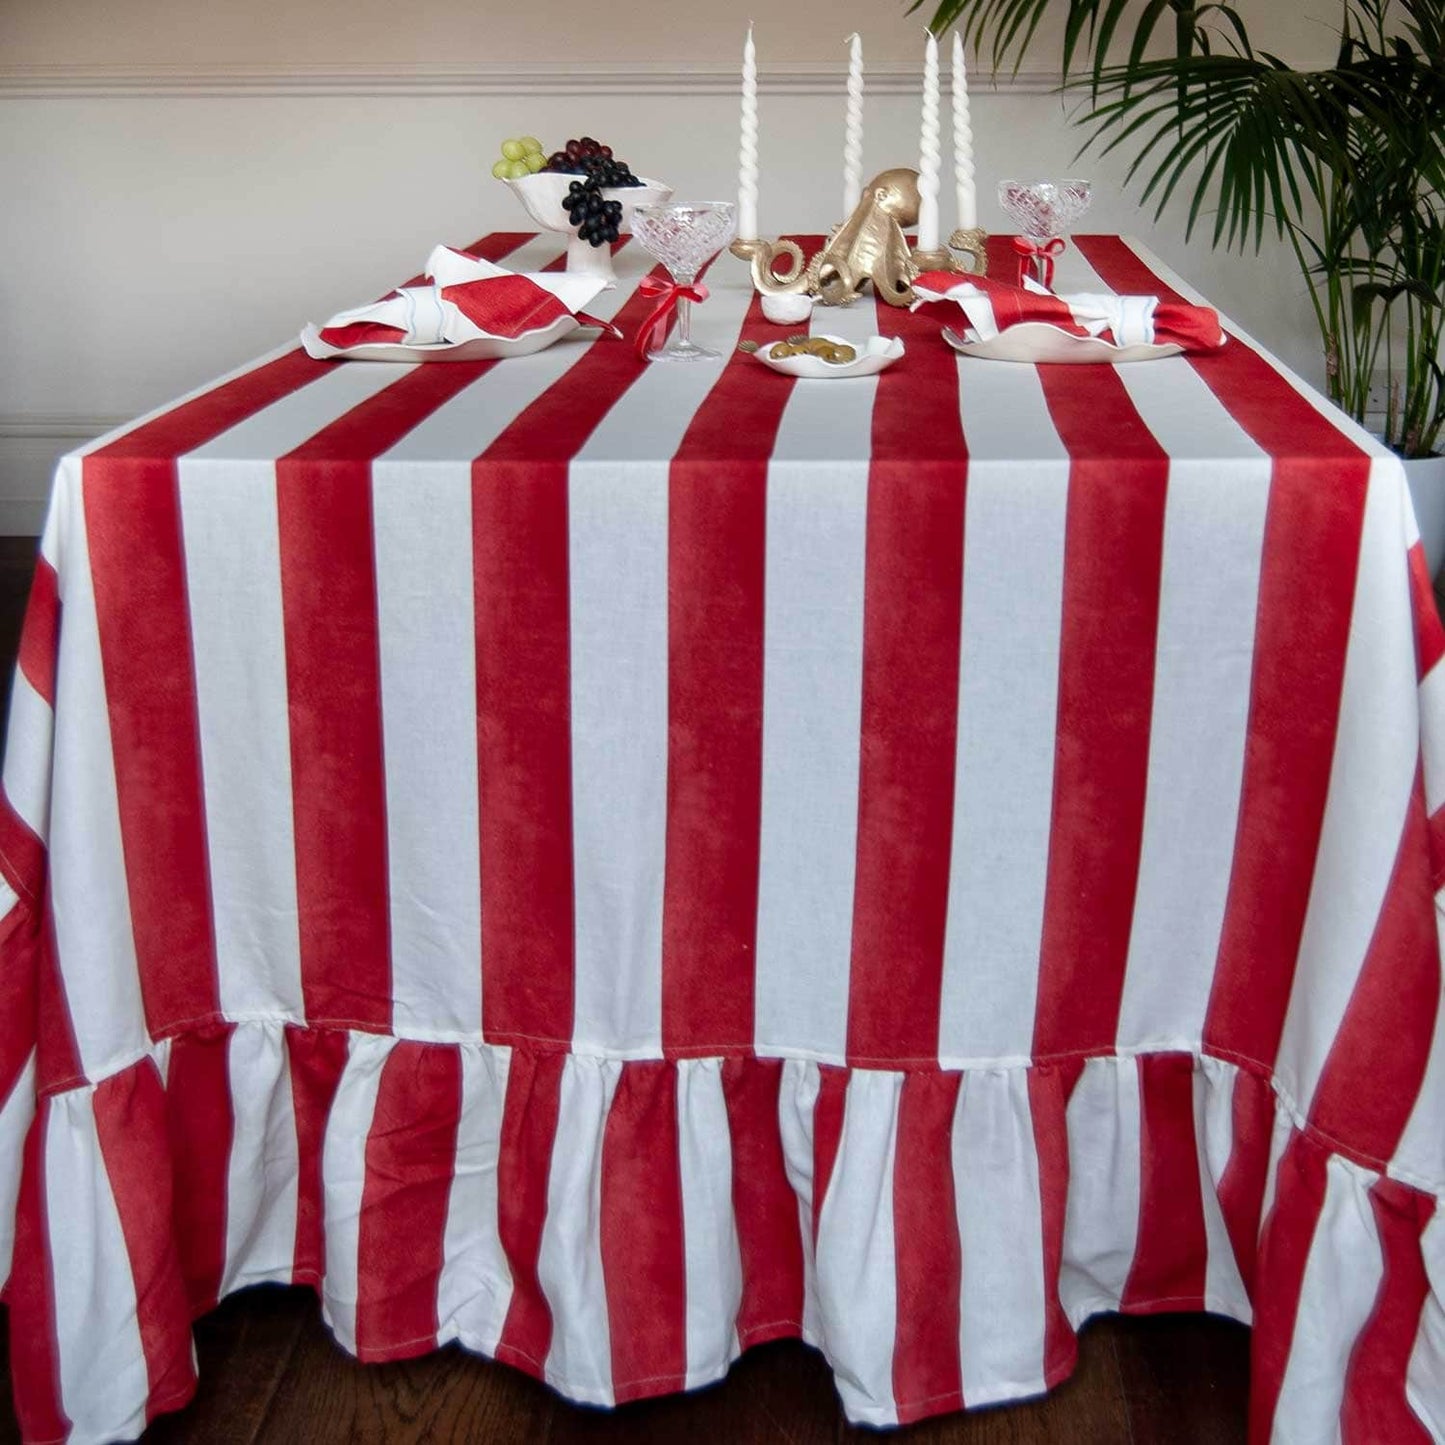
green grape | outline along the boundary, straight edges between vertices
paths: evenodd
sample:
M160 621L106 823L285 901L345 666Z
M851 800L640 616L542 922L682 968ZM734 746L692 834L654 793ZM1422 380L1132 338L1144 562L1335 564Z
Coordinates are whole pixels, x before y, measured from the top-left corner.
M533 151L528 153L523 160L530 174L540 172L546 164L546 156L539 151Z
M520 162L526 153L526 148L521 140L515 139L507 139L502 143L501 150L502 157L511 162Z
M527 153L532 153L543 154L543 147L538 139L529 135L520 138L520 143L524 148Z
M492 177L499 179L505 179L509 177L511 162L503 159L496 162L492 168Z
M508 167L508 179L518 179L528 176L531 172L525 160L510 160Z

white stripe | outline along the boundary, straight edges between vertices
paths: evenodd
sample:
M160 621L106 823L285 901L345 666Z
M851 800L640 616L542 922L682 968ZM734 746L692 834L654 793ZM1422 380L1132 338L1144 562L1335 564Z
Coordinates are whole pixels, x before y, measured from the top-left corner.
M387 455L372 465L381 703L383 722L393 1010L397 1032L416 1039L478 1035L482 1019L481 916L471 484L469 463L402 463Z
M227 1017L304 1017L297 908L290 734L274 465L268 461L198 462L193 454L179 459L178 472L193 657L220 1004Z
M1249 1324L1253 1315L1218 1198L1218 1186L1228 1166L1234 1144L1233 1123L1234 1091L1243 1072L1234 1066L1210 1056L1197 1058L1194 1076L1194 1115L1207 1252L1205 1288L1205 1307Z
M1340 1411L1351 1351L1372 1310L1385 1268L1368 1194L1372 1176L1334 1155L1326 1163L1326 1194L1307 1257L1288 1357L1274 1416L1271 1445L1315 1445L1340 1439Z
M1097 1311L1117 1309L1124 1292L1135 1253L1140 1202L1140 1083L1133 1059L1088 1059L1068 1104L1066 1113L1069 1153L1069 1182L1058 1296L1074 1326Z
M323 1315L343 1348L355 1355L359 1270L360 1216L366 1177L366 1148L374 1117L382 1070L396 1041L391 1037L350 1033L348 1057L328 1118L322 1156L325 1221L325 1271L322 1291Z
M33 1048L8 1096L0 1107L0 1284L7 1279L11 1271L16 1220L16 1209L22 1174L24 1143L36 1111L35 1080L35 1053Z
M144 1428L150 1380L137 1318L138 1305L125 1236L102 1156L94 1114L94 1092L84 1088L52 1098L43 1149L61 1406L72 1422L71 1440L76 1445L138 1436Z
M897 1411L891 1384L896 1332L897 1290L893 1206L894 1172L898 1113L903 1074L892 1071L859 1070L850 1074L842 1130L828 1191L818 1223L817 1282L824 1351L834 1372L839 1395L850 1422L876 1426L897 1424Z
M511 1059L510 1048L464 1047L459 1051L462 1069L462 1096L453 1180L450 1191L437 1300L438 1344L458 1338L466 1347L489 1355L495 1352L512 1296L513 1283L510 1268L500 1241L498 1217L498 1180L502 1123Z
M20 667L13 670L8 723L5 740L3 768L4 794L19 817L43 843L48 839L54 719L50 706L31 684Z
M492 368L410 431L388 454L393 461L452 462L479 457L516 418L585 355L590 345L620 347L629 343L589 331L572 332L544 351L507 359ZM622 308L653 261L633 242L617 258L618 283L614 289L602 292L586 310L601 319L610 319Z
M571 721L575 935L575 1047L584 1051L605 1049L614 1057L656 1058L661 1050L663 878L666 830L668 733L668 516L671 456L720 373L715 366L651 364L617 401L570 466L568 497ZM728 287L698 311L695 337L701 344L732 345L751 294Z
M1137 887L1118 1031L1120 1047L1193 1048L1201 1037L1217 960L1233 863L1246 746L1260 567L1272 464L1214 397L1183 358L1117 369L1142 419L1169 457L1146 796Z
M49 846L49 882L55 922L56 956L84 1072L97 1078L146 1053L148 1045L129 905L111 739L86 530L81 497L81 462L67 459L59 468L55 506L61 510L66 554L63 639L58 658L57 695L67 701L56 720Z
M821 1076L815 1063L790 1057L783 1062L779 1093L778 1124L788 1181L798 1202L799 1236L803 1246L804 1296L802 1328L803 1338L811 1344L822 1344L822 1327L818 1307L817 1272L813 1234L814 1162L814 1113L820 1089Z
M1418 1093L1388 1169L1390 1176L1434 1193L1445 1176L1445 990L1439 990L1436 995L1434 1024L1430 1048Z
M186 461L205 468L219 464L226 468L221 477L231 476L230 468L241 462L274 462L412 371L410 366L397 363L356 363L337 363L315 381L286 394L186 455ZM215 472L199 471L198 476L215 477Z
M755 981L756 1050L765 1055L792 1047L832 1061L845 1057L854 896L861 720L865 553L874 379L795 385L781 421L767 480L764 678L760 854Z
M554 1326L544 1378L570 1397L584 1403L612 1405L611 1340L600 1239L602 1151L606 1122L622 1067L620 1061L568 1058L563 1065L557 1126L548 1183L547 1211L538 1258L538 1277L552 1313Z
M957 749L949 894L940 1013L940 1061L946 1068L991 1061L1025 1062L1031 1056L1052 815L1069 457L1053 425L1036 368L960 358L960 395L969 460L966 508Z
M1445 1215L1438 1206L1422 1233L1420 1243L1431 1290L1424 1302L1419 1329L1407 1366L1405 1388L1406 1400L1437 1441L1445 1441L1445 1398L1442 1394L1441 1381L1445 1379L1445 1309L1441 1302L1445 1297Z
M968 1408L1045 1390L1045 1324L1049 1290L1044 1275L1043 1226L1037 1151L1027 1073L1020 1069L980 1069L965 1074L952 1132L952 1163L962 1263L960 1338L963 1397Z
M1423 725L1421 739L1427 813L1432 817L1445 803L1445 658L1441 659L1419 683L1419 710Z
M299 1162L289 1060L284 1030L270 1025L245 1024L232 1031L227 1057L233 1133L228 1169L226 1223L226 1264L220 1294L263 1280L291 1283L295 1254Z
M1418 763L1419 717L1411 600L1405 557L1398 545L1402 494L1393 471L1375 465L1369 485L1329 790L1295 976L1275 1070L1306 1112L1362 968L1397 859Z
M741 1304L743 1287L742 1266L732 1199L732 1158L730 1128L721 1078L722 1061L717 1059L682 1060L677 1065L677 1116L686 1273L687 1390L719 1377L739 1352L734 1324Z

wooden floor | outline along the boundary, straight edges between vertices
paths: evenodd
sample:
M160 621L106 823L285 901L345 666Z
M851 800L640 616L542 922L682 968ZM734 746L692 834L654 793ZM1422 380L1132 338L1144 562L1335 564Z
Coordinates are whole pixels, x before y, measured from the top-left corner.
M877 1438L844 1422L827 1367L817 1351L784 1341L748 1352L722 1383L697 1393L632 1405L611 1413L571 1406L531 1379L451 1347L417 1361L361 1368L337 1347L321 1322L315 1297L309 1290L260 1287L233 1297L196 1325L201 1387L188 1409L157 1421L142 1438L150 1445L480 1445L485 1441L549 1445L672 1445L676 1443L812 1445ZM896 1434L909 1445L1229 1445L1245 1440L1249 1333L1238 1325L1202 1315L1144 1319L1103 1318L1083 1330L1076 1374L1046 1399L930 1420ZM34 556L33 539L0 538L0 659L6 698ZM0 1377L0 1445L18 1443L7 1370Z

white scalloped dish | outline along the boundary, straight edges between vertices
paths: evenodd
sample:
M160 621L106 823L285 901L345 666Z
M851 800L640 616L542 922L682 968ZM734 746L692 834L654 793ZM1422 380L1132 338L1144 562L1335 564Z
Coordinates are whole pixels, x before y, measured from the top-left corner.
M951 328L943 328L942 335L947 344L964 356L1023 363L1110 364L1141 361L1179 355L1185 349L1177 343L1159 344L1137 343L1121 346L1100 338L1076 336L1046 322L1018 322L988 340L969 342Z
M834 379L863 377L877 374L904 355L904 343L900 337L891 338L875 335L862 342L839 336L813 333L814 339L824 339L836 344L852 346L857 352L856 360L846 363L832 363L810 354L799 354L775 360L769 354L776 341L763 342L753 354L754 359L773 370L802 379Z

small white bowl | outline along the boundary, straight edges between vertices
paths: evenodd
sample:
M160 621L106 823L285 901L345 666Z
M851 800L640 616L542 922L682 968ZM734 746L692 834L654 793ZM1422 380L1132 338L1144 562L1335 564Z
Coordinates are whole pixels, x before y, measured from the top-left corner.
M544 171L504 181L518 198L532 220L544 230L572 234L568 249L567 271L615 279L609 245L595 247L575 235L563 205L571 183L583 178L569 173ZM619 231L630 231L633 212L638 206L664 204L673 196L673 188L655 180L640 177L644 183L637 187L602 188L604 198L621 202L623 207L619 225Z
M813 298L805 293L779 294L763 293L761 300L761 308L766 319L780 325L801 323L810 320L814 304Z
M904 355L904 343L900 337L886 338L877 334L860 343L836 335L813 334L835 343L853 346L857 353L856 360L843 364L826 362L814 355L800 354L774 360L768 354L775 342L763 343L752 354L756 360L773 370L804 379L832 379L864 377L877 374Z

